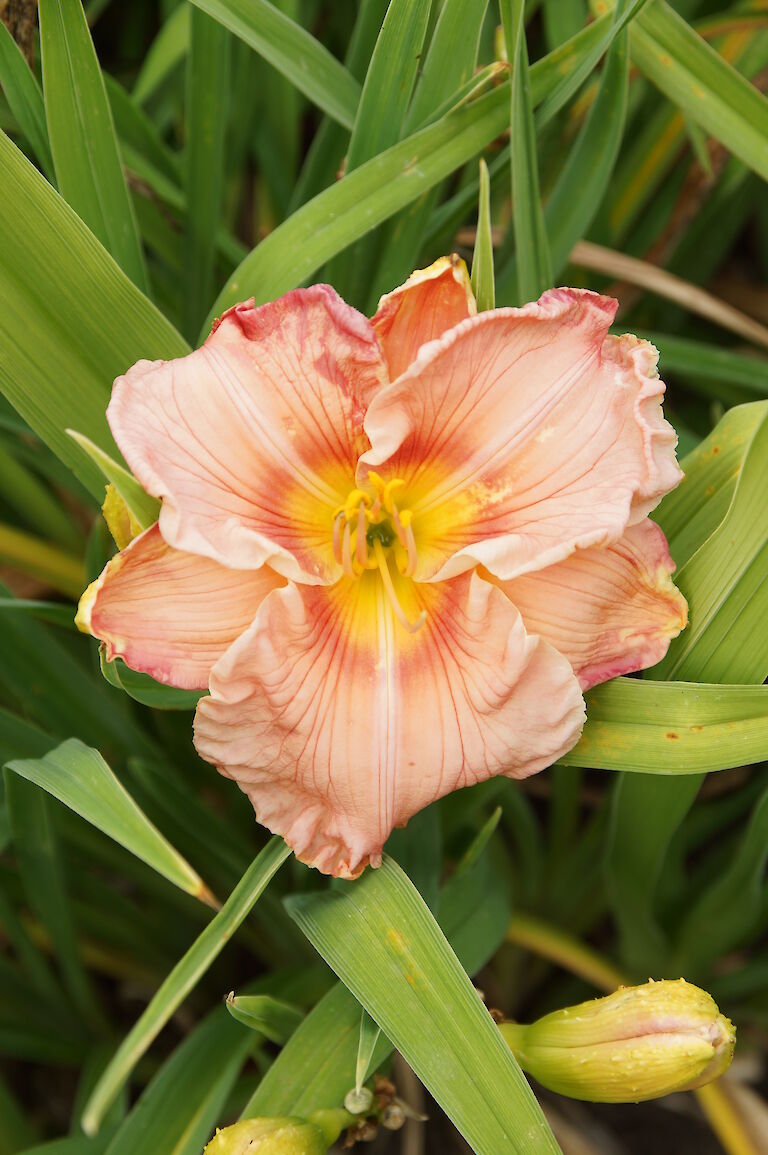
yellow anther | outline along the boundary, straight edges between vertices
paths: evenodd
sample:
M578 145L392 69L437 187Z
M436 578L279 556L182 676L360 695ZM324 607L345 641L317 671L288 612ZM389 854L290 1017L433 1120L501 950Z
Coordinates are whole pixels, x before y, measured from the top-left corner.
M386 509L390 514L394 513L394 500L393 495L401 490L405 487L405 481L396 477L386 485L383 497L383 502Z
M367 479L370 485L375 489L377 497L383 501L385 493L387 488L387 484L380 474L372 470L367 474Z
M348 495L343 506L338 507L334 514L334 518L343 513L348 522L358 515L360 505L369 506L372 500L371 495L360 489L354 488Z
M367 489L353 488L348 494L343 505L336 510L333 517L332 538L333 556L349 578L358 578L365 570L379 569L386 588L392 584L389 570L384 572L381 562L385 550L392 549L395 572L410 578L416 573L417 561L416 543L412 526L413 515L410 509L399 511L394 498L405 486L403 479L397 478L387 482L376 471L369 471L366 480ZM401 606L395 611L400 621L405 621ZM393 601L393 589L387 589L389 600ZM409 623L407 628L419 628L413 623Z

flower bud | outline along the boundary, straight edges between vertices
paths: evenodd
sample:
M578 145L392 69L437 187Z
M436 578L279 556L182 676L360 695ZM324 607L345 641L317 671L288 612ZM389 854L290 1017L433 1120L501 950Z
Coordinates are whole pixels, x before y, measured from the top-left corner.
M735 1030L708 993L682 980L651 982L637 987L623 987L611 995L554 1012L529 1025L502 1024L500 1030L524 1070L549 1089L568 1097L598 1102L636 1102L695 1088L719 1077L730 1065L735 1044Z
M325 1155L330 1145L323 1131L315 1124L300 1118L280 1117L276 1118L255 1118L242 1121L218 1131L205 1150L204 1155Z
M263 1117L244 1120L218 1131L205 1149L203 1155L324 1155L346 1127L357 1121L348 1111L339 1108L317 1109L307 1119L296 1117Z

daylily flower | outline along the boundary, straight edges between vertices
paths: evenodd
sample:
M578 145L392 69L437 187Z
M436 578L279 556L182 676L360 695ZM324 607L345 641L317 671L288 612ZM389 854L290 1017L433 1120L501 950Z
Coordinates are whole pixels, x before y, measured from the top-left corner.
M301 859L329 873L352 878L379 859L389 832L439 796L498 774L521 779L550 765L578 740L584 717L583 689L613 676L656 664L686 621L686 605L669 578L673 568L663 533L647 515L679 480L674 431L663 418L655 348L632 336L607 335L617 302L584 290L555 289L530 306L477 313L463 262L443 258L383 298L372 322L345 304L328 285L298 290L260 308L241 303L225 313L201 349L173 362L140 362L116 382L107 416L118 444L141 485L163 501L159 521L115 557L83 597L79 622L104 642L107 654L174 686L211 690L197 705L196 749L248 793L261 823L283 835Z

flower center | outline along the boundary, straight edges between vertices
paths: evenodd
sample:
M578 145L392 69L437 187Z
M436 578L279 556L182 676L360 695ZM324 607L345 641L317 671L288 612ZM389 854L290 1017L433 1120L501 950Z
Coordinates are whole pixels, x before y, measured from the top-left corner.
M366 570L379 570L388 599L398 619L409 631L414 632L423 625L426 616L423 610L415 622L408 618L397 595L390 569L391 558L402 577L414 577L418 559L410 509L399 509L395 497L404 488L405 482L399 477L387 482L376 472L370 471L368 475L369 489L354 488L349 493L343 505L335 511L333 519L333 554L349 578L358 579Z

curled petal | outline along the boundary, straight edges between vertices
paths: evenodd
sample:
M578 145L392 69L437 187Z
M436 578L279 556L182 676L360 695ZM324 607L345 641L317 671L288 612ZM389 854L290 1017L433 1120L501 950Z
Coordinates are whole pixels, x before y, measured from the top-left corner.
M169 544L237 568L257 568L266 562L293 579L317 582L334 581L340 570L332 555L330 528L334 510L353 484L356 459L367 443L362 430L364 411L386 373L373 329L363 316L342 302L331 287L320 285L293 292L258 309L246 303L228 310L201 349L172 362L140 362L115 383L108 416L115 438L135 475L149 492L164 500L159 524Z
M428 268L414 272L403 285L381 298L372 322L387 363L390 379L394 380L413 362L421 346L437 338L466 318L475 315L477 310L466 266L463 260L454 254L441 258Z
M647 518L626 531L620 539L608 547L578 550L561 563L499 585L521 612L527 630L544 638L569 660L584 690L615 676L650 668L663 658L671 640L686 626L687 603L670 579L674 568L663 531Z
M236 781L252 800L259 821L284 837L302 860L332 874L353 878L369 863L376 866L391 829L443 794L499 774L522 778L549 765L577 741L583 722L583 700L569 663L549 645L527 635L519 614L500 590L473 573L439 585L416 586L402 579L398 593L411 621L424 609L427 623L415 635L397 624L376 573L367 573L355 582L345 579L332 588L289 585L266 598L253 625L218 662L211 676L211 695L197 706L195 743L199 753Z
M211 668L230 645L251 624L262 601L269 592L285 584L284 579L266 567L257 571L233 570L209 559L168 547L155 524L110 561L98 579L88 587L81 600L77 621L80 628L103 641L108 659L122 658L132 669L152 675L157 681L187 689L206 689Z
M405 480L403 502L411 509L421 564L416 575L419 580L449 577L478 562L505 580L562 560L575 549L617 541L627 526L641 520L682 477L675 458L676 435L660 411L664 386L656 374L656 349L632 336L608 336L617 302L583 290L561 289L546 292L536 305L487 312L465 321L425 349L405 374L374 397L364 424L373 448L362 456L357 477L363 484L369 467Z

